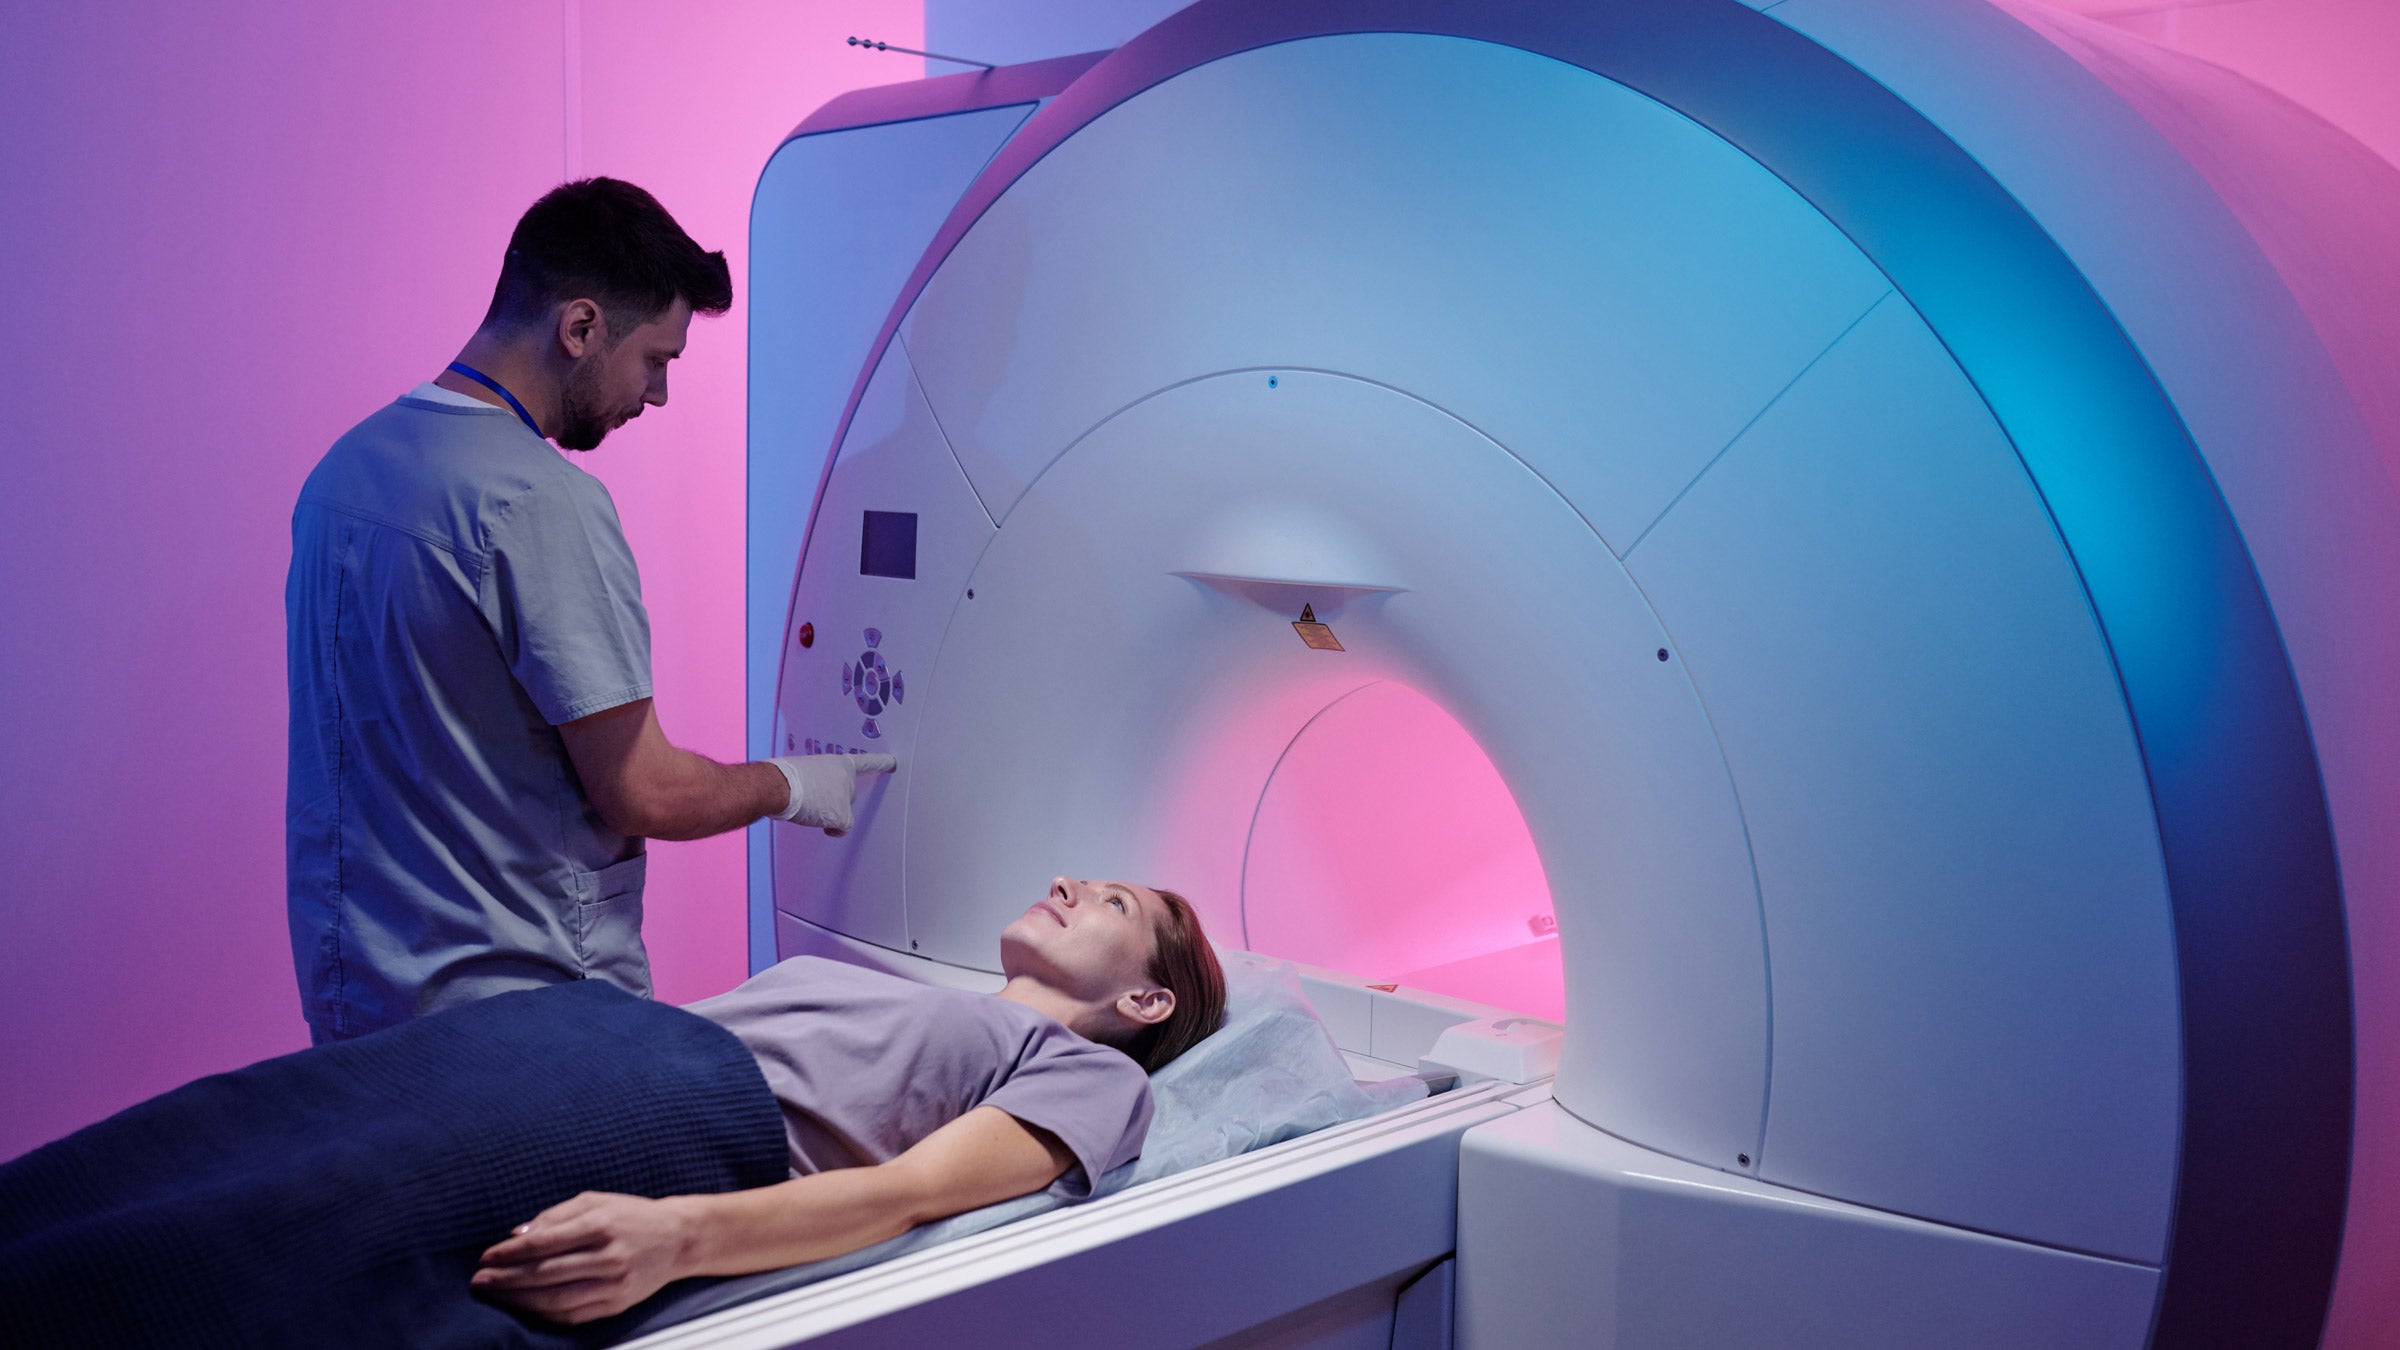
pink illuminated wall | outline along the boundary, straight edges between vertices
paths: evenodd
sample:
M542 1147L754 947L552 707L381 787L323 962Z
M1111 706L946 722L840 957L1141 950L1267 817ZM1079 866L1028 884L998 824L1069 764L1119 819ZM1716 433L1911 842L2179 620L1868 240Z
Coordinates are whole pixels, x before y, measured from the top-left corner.
M746 364L743 303L752 190L770 154L801 117L847 88L921 78L921 59L859 52L843 42L851 34L919 46L922 9L902 0L801 4L770 0L663 6L651 0L580 0L582 173L620 176L653 190L697 239L726 252L736 280L736 309L721 319L696 324L691 345L672 373L670 406L623 428L588 463L614 494L639 561L652 617L657 706L672 740L723 760L743 759L743 611ZM661 998L681 1002L719 992L747 976L746 850L738 832L695 843L653 845L645 925Z
M403 7L318 5L286 0L199 5L13 6L0 54L0 249L11 279L0 446L0 684L7 700L0 764L0 1159L191 1077L304 1045L281 908L285 714L281 597L292 497L314 459L348 425L439 368L481 315L507 231L526 203L574 169L645 183L705 242L732 256L739 292L750 190L768 152L799 117L844 88L918 76L918 63L844 48L852 30L916 45L922 9L906 0L664 6L625 0L426 0ZM668 409L630 427L587 461L618 497L653 610L660 709L672 736L720 758L740 754L743 317L697 325ZM648 924L662 996L684 1000L722 988L744 973L742 847L731 838L655 850Z
M2400 19L2400 7L2389 0L2043 0L2052 7L2091 18L2181 52L2225 66L2281 94L2354 136L2387 160L2400 165Z

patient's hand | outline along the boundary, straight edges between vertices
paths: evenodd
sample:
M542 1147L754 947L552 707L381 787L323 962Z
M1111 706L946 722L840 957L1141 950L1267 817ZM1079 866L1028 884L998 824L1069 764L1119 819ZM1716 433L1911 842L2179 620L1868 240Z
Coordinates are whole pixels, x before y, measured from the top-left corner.
M683 1274L695 1241L690 1211L675 1201L588 1191L542 1212L508 1239L486 1250L470 1285L478 1293L559 1322L580 1323L620 1313Z

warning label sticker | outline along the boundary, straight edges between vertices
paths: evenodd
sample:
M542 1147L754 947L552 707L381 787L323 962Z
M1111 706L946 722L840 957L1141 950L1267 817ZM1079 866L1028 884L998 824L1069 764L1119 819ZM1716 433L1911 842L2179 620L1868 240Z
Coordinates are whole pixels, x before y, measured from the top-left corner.
M1307 646L1317 650L1340 651L1346 650L1328 625L1318 622L1313 613L1313 605L1304 605L1303 614L1292 626Z

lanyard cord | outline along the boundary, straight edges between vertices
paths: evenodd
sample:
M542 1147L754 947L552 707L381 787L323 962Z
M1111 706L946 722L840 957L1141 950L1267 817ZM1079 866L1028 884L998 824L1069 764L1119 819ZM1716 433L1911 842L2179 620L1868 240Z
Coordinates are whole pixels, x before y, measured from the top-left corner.
M500 395L520 419L538 436L542 436L538 425L512 393L492 378L460 362L454 361L448 364L447 369L471 379Z

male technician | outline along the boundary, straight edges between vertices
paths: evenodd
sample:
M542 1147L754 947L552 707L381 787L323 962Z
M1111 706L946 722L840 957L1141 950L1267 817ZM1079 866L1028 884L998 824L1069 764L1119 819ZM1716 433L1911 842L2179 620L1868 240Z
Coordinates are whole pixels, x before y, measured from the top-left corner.
M290 714L286 896L304 1012L317 1042L346 1039L491 993L582 978L605 979L646 996L652 987L640 930L646 838L697 839L773 816L839 832L850 827L858 774L891 772L891 756L815 756L726 765L671 745L652 706L649 630L634 561L606 488L551 447L586 451L647 406L667 403L667 365L682 352L692 312L723 314L733 298L723 253L703 251L647 192L602 177L563 185L536 202L515 227L488 315L446 372L372 415L337 441L306 480L295 511L287 601Z

